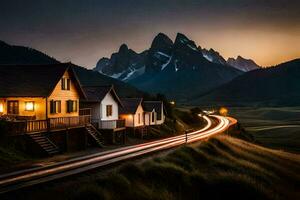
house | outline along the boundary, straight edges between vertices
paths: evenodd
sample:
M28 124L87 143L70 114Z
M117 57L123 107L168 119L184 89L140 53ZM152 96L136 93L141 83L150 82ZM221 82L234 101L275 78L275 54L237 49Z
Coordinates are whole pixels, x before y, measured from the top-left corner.
M38 142L43 140L44 146L55 146L45 135L50 132L75 128L84 127L90 123L90 115L80 115L79 104L79 99L85 99L85 95L70 63L61 63L63 64L39 65L12 65L0 66L0 118L5 119L9 130L7 133L11 135L22 135L27 134ZM65 141L64 136L59 136L55 135L56 139L60 138L58 142L63 143L68 146Z
M143 127L145 126L144 119L144 110L142 104L143 99L141 98L122 98L121 101L123 105L123 108L121 108L120 113L120 118L125 119L125 126L129 128L134 128L134 129Z
M125 142L125 119L119 119L119 111L122 107L122 103L112 85L110 86L87 86L83 87L84 92L87 99L82 100L80 104L82 108L87 108L91 109L91 120L95 127L101 130L101 131L106 137L109 141L111 143ZM117 141L118 138L121 138L121 141Z
M147 134L148 129L147 128L148 126L155 125L160 125L164 123L165 119L163 103L160 101L145 101L144 102L142 98L122 98L121 101L123 106L120 111L120 118L125 119L125 125L129 131L133 133L134 136L137 132L138 133L143 137L143 135Z
M79 116L79 98L85 98L84 94L76 77L71 67L67 64L54 64L52 65L18 65L0 66L0 111L1 115L6 115L14 117L18 119L45 120L43 119L53 118L74 117Z
M161 101L145 101L142 103L145 113L144 111L145 124L146 126L153 125L160 125L164 123L165 119L163 102Z

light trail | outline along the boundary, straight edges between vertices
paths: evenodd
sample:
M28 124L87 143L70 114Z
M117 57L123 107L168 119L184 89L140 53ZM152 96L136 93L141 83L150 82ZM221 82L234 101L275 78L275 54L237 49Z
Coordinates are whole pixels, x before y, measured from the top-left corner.
M121 161L143 155L153 152L171 148L177 146L187 143L195 142L223 132L228 129L232 125L238 122L232 118L226 118L221 116L213 115L219 122L216 127L212 127L213 124L211 119L206 116L203 117L207 123L205 127L199 130L191 132L186 135L181 135L142 144L134 145L113 150L103 152L68 160L44 167L29 169L6 174L0 176L0 193L2 193L18 189L24 187L37 184L80 173L103 166ZM187 136L187 142L185 141Z

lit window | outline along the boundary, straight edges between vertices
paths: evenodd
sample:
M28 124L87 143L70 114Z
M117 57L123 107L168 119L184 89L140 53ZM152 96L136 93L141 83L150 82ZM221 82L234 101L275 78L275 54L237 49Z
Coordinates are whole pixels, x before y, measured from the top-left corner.
M0 113L3 113L4 111L4 107L2 103L0 103Z
M25 111L34 111L34 102L32 101L27 101L29 102L25 102Z

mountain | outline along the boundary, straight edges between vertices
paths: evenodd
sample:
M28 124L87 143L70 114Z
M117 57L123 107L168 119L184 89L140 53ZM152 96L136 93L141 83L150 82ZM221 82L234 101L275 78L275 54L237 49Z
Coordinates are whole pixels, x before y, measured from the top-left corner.
M246 59L240 56L239 55L236 59L232 58L228 58L227 63L227 64L240 70L246 72L253 70L258 69L261 67L257 65L254 61L250 59Z
M129 83L145 91L153 93L162 93L168 95L166 96L181 102L185 101L190 97L204 93L221 85L229 81L242 73L242 72L226 65L222 65L210 62L204 58L201 51L199 51L194 41L188 39L185 35L178 33L174 43L164 34L159 34L154 40L149 51L146 64L146 72L142 75L129 81ZM161 41L159 46L157 45L157 41Z
M120 97L142 97L148 94L139 90L133 86L127 83L121 81L102 74L95 71L86 69L86 68L74 65L73 66L73 70L74 69L76 74L82 85L87 86L108 85L114 85L114 87L116 91Z
M300 59L296 59L279 65L278 66L262 69L258 69L244 74L236 78L230 82L214 90L203 96L194 99L190 101L192 104L201 105L213 105L211 104L233 106L244 105L256 105L279 106L283 106L300 105Z
M209 61L215 63L225 65L227 64L226 60L218 53L220 52L218 52L213 49L208 50L206 49L201 49L201 47L198 47L198 49L202 51L203 56Z
M139 54L132 50L127 48L129 47L125 44L122 44L117 53L112 54L111 58L103 58L99 60L94 70L106 75L123 81L127 81L144 73L145 71L145 57L147 53L147 51L140 54Z
M203 55L202 50L198 48L194 41L191 40L181 33L178 33L174 42L166 35L160 32L154 39L149 49L139 54L137 54L126 47L126 60L128 72L126 70L126 64L121 64L113 59L113 57L121 57L121 47L118 53L112 55L110 59L105 58L100 60L99 62L105 59L107 64L98 65L94 70L113 77L112 74L117 74L121 72L126 74L126 79L118 77L119 80L125 81L142 90L153 93L162 93L166 95L179 101L185 101L188 97L202 94L223 84L231 80L244 72L227 65L225 59L222 64L209 61ZM134 66L130 63L139 63ZM108 73L102 69L107 68ZM116 68L121 70L113 70Z
M60 63L57 60L41 52L31 48L19 46L10 45L4 42L0 41L0 65L3 64L47 64ZM92 86L99 85L114 85L116 90L120 96L125 97L138 96L142 96L146 94L141 91L130 85L118 80L112 78L91 70L75 65L72 65L80 81L84 85Z
M158 73L166 67L170 60L173 49L173 42L169 37L162 33L159 33L154 39L152 43L147 56L145 60L146 72L147 73L153 74L154 73Z
M203 56L209 61L215 63L224 65L228 65L240 70L244 72L246 72L257 69L261 68L260 66L256 64L253 60L249 59L246 59L240 56L239 55L236 59L234 58L228 58L227 62L222 56L221 56L219 52L218 52L213 49L207 50L208 49L203 49L200 47L197 48L202 51Z
M151 49L146 50L141 53L137 53L131 49L130 50L126 44L121 45L118 52L112 54L110 58L104 57L98 61L94 70L111 77L117 79L128 82L148 72L158 72L165 68L170 60L170 56L174 49L174 44L172 40L166 35L160 32L154 39L150 48ZM196 47L195 43L182 34L179 33L178 36L182 38L183 40L190 41L189 48L194 48L195 51L199 51L202 53L201 57L203 57L210 62L217 64L225 65L233 67L241 71L245 72L260 68L253 60L249 59L242 58L241 56L236 57L238 59L230 58L226 61L219 52L212 49L207 50L206 48Z

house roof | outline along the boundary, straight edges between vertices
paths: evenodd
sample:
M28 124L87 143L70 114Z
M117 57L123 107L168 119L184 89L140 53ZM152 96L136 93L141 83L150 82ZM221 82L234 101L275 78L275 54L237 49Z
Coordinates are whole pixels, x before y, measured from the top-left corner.
M120 109L120 114L135 114L139 105L141 104L143 99L141 98L122 98L121 101L123 105L123 108Z
M79 82L74 72L70 63L63 63L59 64L39 65L0 65L0 97L46 97L50 96L55 87L67 69L71 76L72 81L74 82L81 96L84 97L84 94L82 90Z
M83 86L83 90L85 94L86 98L85 102L101 102L108 93L112 93L111 94L118 103L118 104L122 106L122 103L114 89L113 85L110 85L106 86Z
M144 101L142 104L145 111L148 112L152 112L154 109L157 114L158 118L160 118L162 111L162 103L163 105L162 101Z

